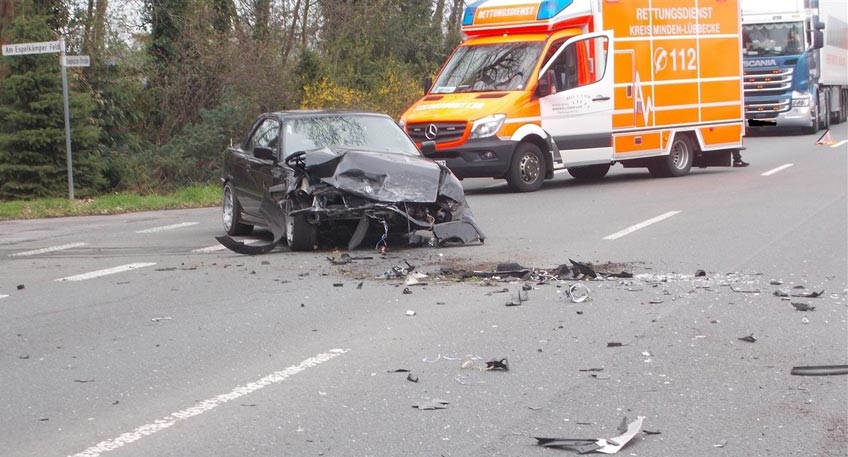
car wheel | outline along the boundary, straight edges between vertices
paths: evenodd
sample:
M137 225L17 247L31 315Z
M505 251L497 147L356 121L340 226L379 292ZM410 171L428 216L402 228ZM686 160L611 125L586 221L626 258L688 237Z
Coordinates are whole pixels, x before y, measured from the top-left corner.
M546 171L546 166L544 158L539 148L535 145L531 143L521 143L516 149L512 159L510 168L506 176L507 183L512 190L516 192L530 192L538 190L542 185Z
M307 215L303 213L292 215L288 215L292 211L302 207L291 200L286 200L286 238L289 248L293 251L310 251L315 249L317 242L318 227L307 220Z
M688 136L684 134L675 135L669 155L653 158L648 167L650 174L655 177L676 177L685 175L690 171L694 158L694 148L692 143Z
M242 222L242 209L236 197L230 182L227 182L223 188L222 209L222 215L223 223L226 233L231 236L246 235L250 234L253 230L253 226Z
M587 180L595 180L603 178L609 171L611 164L600 164L598 165L593 165L580 167L568 168L569 174L576 179Z

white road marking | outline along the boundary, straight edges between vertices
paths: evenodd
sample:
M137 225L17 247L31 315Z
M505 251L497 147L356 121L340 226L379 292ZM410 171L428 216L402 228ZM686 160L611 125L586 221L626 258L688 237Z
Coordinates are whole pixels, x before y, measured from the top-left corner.
M6 298L10 296L8 295L0 295L0 299Z
M205 253L221 251L227 249L226 247L220 244L216 245L197 249L190 251L197 253ZM256 239L251 239L249 240L241 240L247 245L255 244L261 241Z
M623 230L610 235L603 238L603 239L608 240L613 240L622 237L635 231L653 224L673 216L681 212L682 211L670 211L661 215L645 221L627 228Z
M835 148L837 148L847 143L848 143L848 140L843 140L841 141L836 143L830 146L830 147Z
M761 176L769 176L776 173L788 168L794 165L795 164L789 163L773 169L768 171L761 174Z
M27 256L35 255L69 249L84 246L88 243L82 242L68 244L55 246L34 250L21 252L9 255L10 257Z
M151 228L143 230L136 231L137 234L154 233L169 230L191 226L199 224L197 222L187 222L183 223L164 226Z
M205 413L227 402L234 400L268 386L285 381L286 379L307 369L328 361L349 351L348 349L333 349L305 360L298 365L293 365L283 370L275 372L254 382L235 387L232 391L198 403L189 408L178 411L148 424L138 427L130 432L124 433L114 439L103 441L81 452L68 457L98 457L103 453L117 449L140 439L168 428L180 421Z
M128 271L135 269L156 265L156 263L134 263L108 269L100 270L77 275L56 279L57 282L72 281L80 281Z

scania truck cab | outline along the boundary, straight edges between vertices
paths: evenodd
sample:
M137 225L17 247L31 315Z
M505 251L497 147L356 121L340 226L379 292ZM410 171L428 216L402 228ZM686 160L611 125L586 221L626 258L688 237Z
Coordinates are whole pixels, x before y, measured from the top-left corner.
M514 191L536 191L556 168L564 168L577 179L596 179L605 176L612 164L619 163L626 167L647 167L654 176L682 176L693 166L730 165L730 152L741 147L744 128L739 10L737 0L482 0L468 4L463 19L464 42L451 54L425 95L404 113L400 122L416 143L435 141L436 150L425 155L448 166L459 178L478 177L504 178Z
M791 129L813 134L821 128L828 128L831 122L838 123L846 120L848 96L848 66L845 59L848 54L848 25L845 20L848 8L844 0L741 0L742 16L745 111L748 127L786 131Z

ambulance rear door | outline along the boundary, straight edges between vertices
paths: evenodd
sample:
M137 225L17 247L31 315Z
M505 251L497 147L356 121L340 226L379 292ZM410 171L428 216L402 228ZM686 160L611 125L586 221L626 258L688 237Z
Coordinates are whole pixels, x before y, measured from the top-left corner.
M613 45L611 32L599 32L575 36L564 42L543 66L538 77L550 80L551 94L539 94L542 128L553 137L565 166L573 166L608 163L613 159L612 128L614 72L612 55Z

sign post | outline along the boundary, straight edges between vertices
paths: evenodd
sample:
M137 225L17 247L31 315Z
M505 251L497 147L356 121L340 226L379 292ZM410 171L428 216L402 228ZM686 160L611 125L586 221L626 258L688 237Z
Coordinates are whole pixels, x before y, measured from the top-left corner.
M64 117L68 183L69 199L74 200L74 193L72 157L70 129L69 102L67 79L67 67L86 67L90 65L90 60L89 56L65 56L65 41L63 37L59 41L23 43L19 44L2 45L2 55L7 56L53 53L59 53L62 79Z

